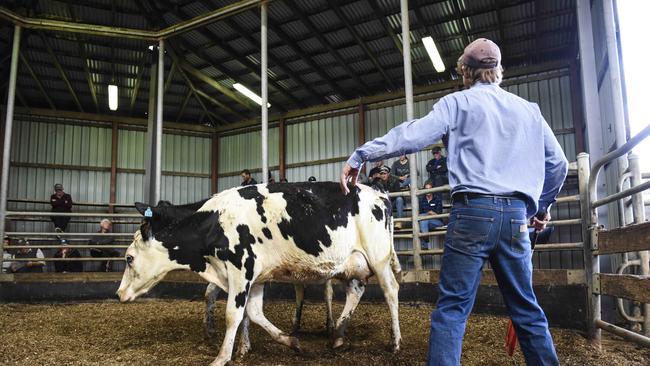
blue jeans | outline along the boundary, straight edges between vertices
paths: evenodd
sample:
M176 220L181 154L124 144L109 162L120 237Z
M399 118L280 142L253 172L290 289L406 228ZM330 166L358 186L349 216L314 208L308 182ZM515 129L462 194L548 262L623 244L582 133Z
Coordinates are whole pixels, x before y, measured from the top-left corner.
M396 197L393 202L394 206L396 207L397 213L396 217L400 218L403 217L404 217L404 208L405 204L404 197Z
M544 312L538 304L532 287L532 276L531 245L527 229L526 204L523 200L491 197L482 197L470 199L455 200L451 210L441 267L439 289L439 297L436 309L431 313L431 329L427 365L459 365L463 337L467 320L474 303L484 263L489 260L501 291L509 314L513 322L527 365L560 365L557 357Z
M443 226L443 222L437 219L425 219L427 220L422 220L419 222L420 228L420 232L423 233L429 232L433 230L438 227ZM423 239L422 237L421 247L424 249L431 249L429 246L429 239L428 237L424 237Z
M409 176L405 180L400 182L400 188L404 188L409 187L411 181Z

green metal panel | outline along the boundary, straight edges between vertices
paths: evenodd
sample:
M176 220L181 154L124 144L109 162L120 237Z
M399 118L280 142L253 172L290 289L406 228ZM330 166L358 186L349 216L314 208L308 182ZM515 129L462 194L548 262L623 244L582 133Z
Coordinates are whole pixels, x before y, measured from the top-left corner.
M145 132L141 131L123 130L118 130L118 155L117 168L136 169L144 169L145 149L144 150L145 138Z

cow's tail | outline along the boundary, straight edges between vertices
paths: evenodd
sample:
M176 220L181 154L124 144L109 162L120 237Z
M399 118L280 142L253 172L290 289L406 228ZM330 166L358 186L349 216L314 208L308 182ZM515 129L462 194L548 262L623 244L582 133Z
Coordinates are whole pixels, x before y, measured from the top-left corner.
M390 238L391 244L390 242L391 257L390 262L391 268L394 274L396 275L400 273L401 271L401 267L398 256L397 255L395 250L394 241L394 227L393 218L391 214L389 226L390 236Z

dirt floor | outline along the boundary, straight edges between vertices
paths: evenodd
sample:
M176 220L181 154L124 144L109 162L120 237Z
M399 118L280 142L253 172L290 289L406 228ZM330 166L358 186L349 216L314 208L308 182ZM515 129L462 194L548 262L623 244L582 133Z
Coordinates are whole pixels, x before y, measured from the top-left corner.
M223 336L224 302L220 301L216 310L217 338L209 341L204 338L202 319L205 305L199 301L159 301L155 300L124 304L113 302L44 305L0 304L0 365L207 365L216 357ZM304 353L299 354L271 341L269 336L259 327L251 325L252 351L244 358L235 360L234 365L423 365L425 360L430 306L402 305L400 314L403 342L402 351L395 356L388 351L390 323L385 305L362 303L354 316L348 332L350 344L345 351L331 351L324 330L324 304L306 304L303 314L303 326L299 337ZM650 365L650 350L612 339L605 341L602 353L592 349L578 332L560 329L551 329L562 365ZM502 317L478 315L471 317L467 327L462 360L463 365L524 365L520 350L513 359L506 356L503 345L507 319ZM269 319L281 329L289 330L294 304L287 302L273 302L265 304L265 311ZM336 314L342 310L341 304L335 304Z

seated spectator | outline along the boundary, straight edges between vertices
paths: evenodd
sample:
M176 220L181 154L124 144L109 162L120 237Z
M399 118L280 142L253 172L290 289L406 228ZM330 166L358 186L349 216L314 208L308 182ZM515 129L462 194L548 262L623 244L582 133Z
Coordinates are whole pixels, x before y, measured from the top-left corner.
M3 256L2 273L9 273L10 271L10 267L12 263L12 259L14 258L13 251L11 250L6 249L6 247L11 244L9 244L9 239L10 238L6 237L3 240L3 245L4 249Z
M254 185L258 183L257 182L253 177L252 179L251 172L247 169L245 169L241 171L240 175L242 179L241 187L242 186Z
M408 188L411 181L410 177L409 160L406 155L401 155L399 159L394 162L391 169L392 174L398 178L400 182L400 188Z
M317 180L314 176L310 176L308 179L309 184L310 183L313 183L317 181Z
M113 236L103 235L111 232L112 226L112 222L108 219L103 219L100 223L100 228L97 235L91 239L89 245L107 246L113 244L114 240ZM91 256L97 258L108 258L121 256L116 249L110 248L92 248L90 251ZM108 272L112 271L113 261L101 261L97 271L100 272Z
M369 178L368 184L370 184L370 185L374 182L375 178L379 178L380 168L385 167L384 162L385 161L382 160L375 162L373 167L369 172L368 174Z
M54 184L54 189L55 193L51 195L50 203L52 207L51 211L56 213L67 212L71 212L73 202L70 194L65 193L62 184ZM71 218L63 216L58 216L56 217L52 217L51 219L55 227L55 231L59 232L63 232L67 229L67 225Z
M390 174L390 169L386 166L382 166L379 170L379 178L374 181L372 185L374 188L384 192L398 192L401 190L399 180L395 177ZM395 197L391 199L392 204L396 207L397 212L396 217L399 218L404 217L404 208L405 204L404 197ZM395 222L395 228L400 229L402 228L402 222Z
M9 273L38 273L43 272L43 268L45 265L45 261L13 261L9 267ZM37 258L41 259L45 258L43 253L38 247L35 251L30 248L22 248L17 250L14 259L29 258ZM22 246L29 246L29 241L21 239L15 244Z
M442 212L442 205L441 201L437 199L433 193L429 193L420 197L419 202L419 216L441 214ZM420 233L426 233L444 225L442 221L438 219L426 219L419 221L420 229ZM421 248L425 250L431 249L429 241L429 237L422 237ZM423 189L428 189L433 188L431 183L426 183Z
M433 159L432 159L427 163L426 168L427 172L429 172L429 181L432 183L433 187L438 187L444 185L448 183L448 171L447 167L446 158L442 155L441 148L436 146L437 147L432 148Z
M55 272L83 272L83 263L80 261L74 260L76 261L54 261ZM54 258L80 258L81 256L79 251L75 248L65 247L66 248L61 248L55 253ZM60 243L63 245L67 245L67 240L61 238Z

